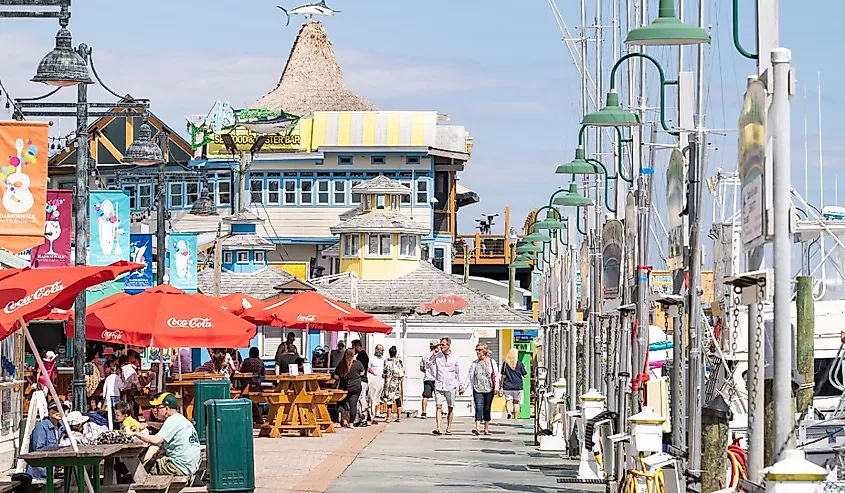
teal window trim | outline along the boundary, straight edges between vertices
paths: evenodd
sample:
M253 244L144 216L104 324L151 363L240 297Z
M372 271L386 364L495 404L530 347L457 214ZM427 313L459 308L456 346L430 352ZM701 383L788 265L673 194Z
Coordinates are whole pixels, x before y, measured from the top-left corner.
M233 252L231 251L226 251L224 252L223 253L223 258L222 262L225 264L232 264L233 262Z
M326 207L331 206L333 189L332 179L325 177L315 180L314 192L316 196L315 205L321 207ZM321 200L321 195L325 195L325 201Z
M266 257L265 252L261 251L254 251L253 253L254 259L254 263L259 264L266 264ZM260 254L260 258L259 260L259 256Z
M371 165L386 165L387 163L386 156L382 155L374 155L372 156L371 157Z
M297 184L298 192L298 205L305 206L313 206L315 201L314 193L314 183L313 179L299 179ZM307 184L308 186L308 190L305 190ZM306 197L308 197L308 201L306 203Z
M419 156L406 156L406 164L409 165L417 165L421 164L421 157Z
M350 166L354 164L354 159L352 155L338 155L337 158L337 162L339 166Z
M250 260L249 250L238 250L236 251L235 262L237 264L249 264ZM241 254L246 254L246 260L241 260Z
M282 206L296 206L297 204L298 192L297 179L287 178L283 179L282 186ZM289 194L292 194L292 200L289 200ZM289 186L291 184L293 184L293 188L291 190Z

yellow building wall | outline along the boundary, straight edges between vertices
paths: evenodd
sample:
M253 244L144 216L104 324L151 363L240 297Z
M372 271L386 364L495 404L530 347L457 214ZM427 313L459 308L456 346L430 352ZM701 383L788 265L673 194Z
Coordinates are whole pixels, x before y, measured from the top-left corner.
M421 238L417 237L417 254L413 257L399 257L399 234L394 232L391 236L391 257L377 258L367 257L365 253L367 235L359 232L361 249L359 251L359 256L354 258L342 256L342 239L340 247L340 268L341 272L353 271L360 279L394 279L409 274L419 266Z
M499 372L500 368L508 353L513 347L513 329L501 329L499 332L499 354L497 358L497 365L500 367L495 371ZM492 412L506 412L505 399L497 394L494 397L491 409Z

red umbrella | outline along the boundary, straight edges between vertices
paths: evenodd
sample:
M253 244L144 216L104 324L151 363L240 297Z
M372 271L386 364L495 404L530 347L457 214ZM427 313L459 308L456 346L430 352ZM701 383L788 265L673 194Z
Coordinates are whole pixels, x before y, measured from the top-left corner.
M347 331L350 324L356 324L365 320L370 325L371 315L340 302L321 295L313 291L303 291L283 300L263 306L246 310L243 316L254 320L259 324L270 325L295 329L309 329L333 331ZM372 324L373 332L380 332L389 333L391 328L372 319L383 327Z
M119 261L107 266L80 266L50 269L32 269L26 268L6 277L0 277L0 304L3 308L0 314L0 341L8 336L17 326L20 318L27 321L49 314L55 308L67 310L72 306L78 293L92 286L114 279L118 276L132 270L143 268L143 265L124 261Z
M377 333L390 334L392 331L392 327L381 322L373 317L363 321L354 321L347 324L346 330L353 332L364 333Z
M86 317L100 309L110 306L124 299L131 297L132 296L122 291L111 295L87 306L86 311ZM74 334L74 313L72 310L67 312L67 318L66 333L67 337L72 338ZM54 320L57 318L46 318L49 320ZM48 317L55 317L58 315L51 315Z
M234 293L218 298L198 292L193 295L209 303L219 306L224 309L235 315L242 315L247 308L264 306L265 303L258 299L243 293Z
M86 317L86 339L142 346L171 347L247 347L256 333L255 325L229 313L218 306L209 303L200 298L168 285L161 285L94 311Z

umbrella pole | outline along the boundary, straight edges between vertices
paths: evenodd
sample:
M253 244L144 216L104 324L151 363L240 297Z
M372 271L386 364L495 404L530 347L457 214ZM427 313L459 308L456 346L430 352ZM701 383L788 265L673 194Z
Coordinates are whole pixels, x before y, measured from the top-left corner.
M40 371L45 377L50 394L57 405L60 412L62 421L67 432L74 452L79 452L78 446L66 418L63 404L59 398L54 386L50 378L46 369L26 323L21 316L19 320L26 339L30 346L38 367Z

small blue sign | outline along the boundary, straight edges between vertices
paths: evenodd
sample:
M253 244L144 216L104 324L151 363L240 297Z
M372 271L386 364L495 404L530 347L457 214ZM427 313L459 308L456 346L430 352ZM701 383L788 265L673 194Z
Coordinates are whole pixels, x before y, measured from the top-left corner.
M144 265L144 268L130 272L125 279L125 291L129 294L137 294L153 286L152 259L152 234L130 234L129 255L130 261Z

